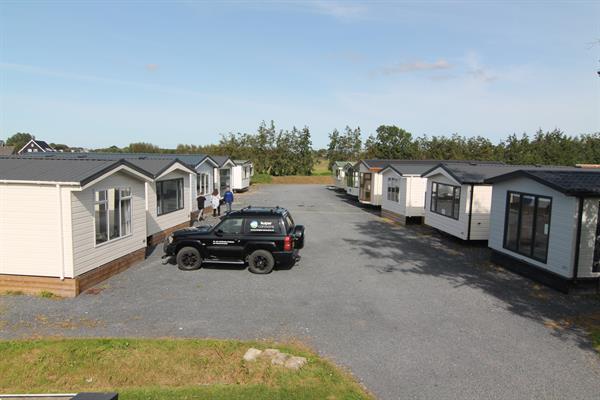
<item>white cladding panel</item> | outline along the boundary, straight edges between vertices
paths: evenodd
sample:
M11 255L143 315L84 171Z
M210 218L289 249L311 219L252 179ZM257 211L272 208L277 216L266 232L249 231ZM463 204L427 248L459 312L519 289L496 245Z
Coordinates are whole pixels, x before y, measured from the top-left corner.
M469 185L460 185L443 174L437 174L428 178L426 199L425 216L424 220L425 224L459 238L467 241L468 229L468 222L467 203L468 193L470 189ZM432 182L434 182L458 186L462 187L461 188L459 214L459 218L456 219L432 212L430 207L431 199Z
M61 187L62 221L59 210L59 189L55 186L49 185L15 184L0 184L0 255L0 273L9 274L58 277L62 273L61 258L64 260L64 276L73 277L73 262L71 248L71 219L70 188ZM63 249L61 257L61 238L63 242Z
M118 172L82 191L72 193L71 199L72 209L71 215L73 234L73 245L72 249L74 264L74 276L78 276L113 260L131 253L146 246L145 192L144 187L144 182L125 173ZM132 198L131 225L131 234L97 245L95 241L95 216L94 203L95 191L113 188L131 188Z
M574 257L575 237L577 218L577 198L567 196L546 186L527 178L519 178L493 184L492 205L490 216L490 235L488 245L493 249L529 263L556 273L568 278L572 276L572 268ZM507 191L514 191L529 194L548 196L552 198L552 207L549 232L548 255L546 264L509 250L503 247Z
M186 222L190 221L191 208L190 207L190 186L189 173L180 170L176 170L160 178L158 181L181 178L183 178L184 190L183 203L183 209L158 216L157 211L156 183L154 182L147 185L148 190L147 229L147 235L151 235ZM196 203L195 198L191 203Z

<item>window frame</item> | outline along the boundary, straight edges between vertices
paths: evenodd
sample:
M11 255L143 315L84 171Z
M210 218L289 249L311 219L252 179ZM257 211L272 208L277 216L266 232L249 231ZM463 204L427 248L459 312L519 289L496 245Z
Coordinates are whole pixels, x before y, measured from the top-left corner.
M386 197L387 201L398 203L399 203L399 201L400 179L396 177L392 176L388 176L387 181L387 192Z
M165 215L185 209L185 188L184 177L179 177L181 178L176 178L164 180L156 181L156 205L157 217ZM178 204L178 208L167 212L159 212L160 201L159 196L159 183L162 187L163 182L171 182L173 181L177 181L181 182L181 186L180 201L181 205ZM164 209L160 206L160 210Z
M459 220L460 216L460 204L462 192L462 186L438 182L433 181L431 185L430 202L430 210L432 213L456 220ZM438 196L438 185L448 186L452 188L452 201L451 214L444 214L438 211L437 212ZM454 217L455 202L458 201L458 207L456 215ZM458 189L458 199L456 199L456 193Z
M507 189L505 203L505 212L503 236L503 249L523 256L547 265L547 260L548 256L550 239L552 216L553 197L551 196L535 194L510 190ZM538 210L539 199L543 199L548 200L550 204L549 207L550 211L548 217L548 232L545 253L543 258L537 257L535 255L535 243L536 239ZM530 253L519 251L522 223L523 198L525 196L534 197L534 206L532 224L532 239L531 248ZM519 203L516 236L516 248L514 249L507 247L507 235L510 201L510 194L519 195Z
M134 231L133 228L133 192L130 186L120 186L118 187L114 187L98 190L94 190L92 194L93 206L93 214L94 248L102 246L112 242L132 236ZM109 215L110 215L108 192L111 189L119 192L119 205L118 218L119 236L111 238L110 235L110 220ZM97 242L96 221L96 213L95 209L97 204L106 204L106 214L107 212L106 224L107 240L100 243ZM129 232L123 235L122 217L123 207L122 203L125 201L129 201ZM105 192L105 200L96 200L96 193ZM129 195L124 196L122 195L123 191L128 191Z

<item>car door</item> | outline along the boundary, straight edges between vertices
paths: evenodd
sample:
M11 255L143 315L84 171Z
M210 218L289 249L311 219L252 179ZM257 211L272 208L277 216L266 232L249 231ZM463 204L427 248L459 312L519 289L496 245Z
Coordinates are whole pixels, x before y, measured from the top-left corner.
M244 222L244 218L227 218L215 227L207 245L209 256L222 260L242 260L243 258L242 254L244 245L242 242L242 234Z

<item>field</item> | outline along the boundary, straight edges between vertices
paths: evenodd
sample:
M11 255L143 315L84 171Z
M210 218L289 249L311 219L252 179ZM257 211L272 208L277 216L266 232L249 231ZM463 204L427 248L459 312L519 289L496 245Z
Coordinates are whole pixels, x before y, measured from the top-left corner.
M91 391L118 391L120 399L263 399L372 399L348 374L301 345L295 344L284 345L260 342L244 342L227 340L153 339L52 339L48 340L0 341L0 393L57 393ZM291 354L308 358L308 363L298 371L290 370L271 364L267 358L247 363L242 357L249 347L262 349L274 347Z
M319 159L315 164L311 175L277 176L272 176L268 174L254 174L251 180L252 184L314 184L331 185L333 184L333 180L331 176L331 172L328 168L328 160L324 159Z

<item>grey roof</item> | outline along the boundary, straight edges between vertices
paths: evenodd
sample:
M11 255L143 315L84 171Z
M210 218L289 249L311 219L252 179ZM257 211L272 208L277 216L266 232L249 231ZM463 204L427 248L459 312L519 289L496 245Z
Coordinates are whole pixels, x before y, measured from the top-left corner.
M219 164L214 158L204 154L186 154L164 153L125 153L103 152L54 152L38 154L25 153L20 156L25 157L41 157L62 158L69 159L73 158L84 159L104 159L113 160L126 159L130 160L135 159L149 159L178 160L192 168L194 168L207 158L212 160L215 164Z
M179 163L186 168L192 173L196 173L192 166L186 164L177 159L150 158L145 159L127 159L127 161L141 169L151 174L153 178L156 178L175 163Z
M343 168L347 166L348 164L352 165L353 163L349 161L336 161L332 164L336 167L339 168Z
M392 165L398 167L405 165L412 165L416 167L420 165L427 165L431 168L441 163L447 163L451 164L458 163L478 163L483 162L489 164L498 165L502 165L505 163L498 161L456 160L419 160L397 159L369 159L367 160L360 160L369 168L377 168L381 169L385 168L389 165Z
M456 181L462 184L479 184L483 183L490 178L524 169L538 170L543 169L552 169L556 170L565 169L576 169L573 167L549 166L521 165L513 165L493 163L487 162L455 162L453 163L443 162L424 172L421 176L425 176L436 169L441 168L451 175Z
M0 157L0 180L25 181L36 181L70 183L77 183L84 185L107 172L122 165L126 165L151 178L151 174L145 171L125 160L97 160L65 159L17 157Z
M586 169L576 168L560 169L562 168L546 169L542 167L539 169L522 169L490 178L486 180L486 183L492 183L499 182L521 177L527 177L565 194L575 196L600 196L600 170L596 169Z
M227 161L231 160L230 157L226 156L211 156L212 159L217 163L219 167L222 167Z
M253 163L249 160L233 160L233 162L237 165L241 165L249 164Z

